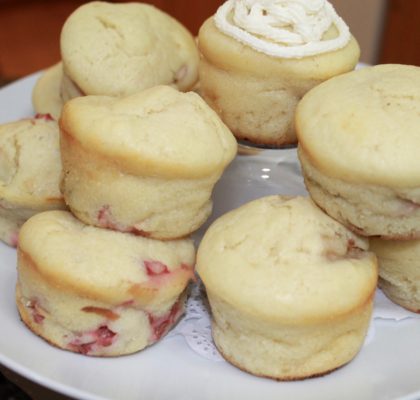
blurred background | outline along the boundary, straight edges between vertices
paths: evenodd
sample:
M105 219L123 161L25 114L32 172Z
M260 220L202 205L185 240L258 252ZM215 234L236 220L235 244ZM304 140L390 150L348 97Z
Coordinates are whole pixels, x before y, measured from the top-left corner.
M49 66L60 60L59 47L59 36L62 25L69 14L86 1L74 0L0 0L0 82L8 82ZM361 61L368 63L399 63L420 65L420 0L330 0L338 12L350 26L352 32L359 42L362 49ZM192 33L196 34L203 20L214 13L223 0L155 0L145 2L153 4L171 14L189 28Z

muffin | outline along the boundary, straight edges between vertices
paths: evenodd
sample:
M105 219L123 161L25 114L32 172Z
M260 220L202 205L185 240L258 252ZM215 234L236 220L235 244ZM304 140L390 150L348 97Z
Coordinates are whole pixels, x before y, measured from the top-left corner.
M86 96L73 99L64 106L61 119L61 148L63 164L63 178L61 186L65 200L73 213L83 222L100 227L137 234L159 239L171 239L183 237L198 229L206 220L212 209L211 195L214 185L227 165L235 157L237 144L234 137L218 117L197 94L180 92L167 86L158 86L124 98L114 98L103 96Z
M384 240L377 238L372 238L370 241L371 250L375 252L378 258L379 266L379 286L389 299L395 303L413 312L420 313L420 240L397 241L389 240Z
M216 220L207 231L198 249L196 269L206 288L213 316L212 333L216 346L227 361L252 374L282 380L297 380L325 374L349 362L361 348L370 320L373 300L377 279L377 263L373 253L368 252L368 241L358 236L325 214L309 198L299 197L269 196L248 203Z
M352 70L358 62L360 51L357 43L345 24L327 1L299 3L292 1L274 2L230 0L219 8L215 16L210 18L204 23L199 32L199 49L202 56L199 67L201 94L209 105L216 111L238 139L266 146L282 146L296 142L294 123L294 114L297 103L308 90L320 83L336 75Z
M67 211L51 211L36 215L25 223L20 232L18 252L18 280L16 290L16 302L22 320L33 332L52 344L60 348L92 356L115 356L136 352L160 339L176 322L183 312L187 284L192 276L195 253L192 241L186 240L163 242L84 225Z
M65 101L72 96L84 94L95 95L125 96L150 87L162 84L170 85L184 91L191 89L197 81L198 74L197 69L199 57L197 48L193 37L178 21L151 5L139 3L121 3L117 4L96 1L82 5L68 17L61 31L60 45L64 71L62 93Z
M64 103L73 98L78 97L86 95L85 94L70 78L67 74L62 73L62 74L59 91L62 102Z
M49 114L56 120L58 120L60 115L63 104L63 101L61 97L61 85L63 73L62 72L62 63L60 62L46 69L38 79L34 87L32 94L32 101L35 112L41 114Z
M6 124L0 126L0 240L11 246L17 245L19 227L31 216L42 211L53 209L65 209L65 204L59 188L61 169L61 163L59 147L59 132L57 123L48 115L37 115L36 117Z
M378 236L389 239L411 239L420 238L420 159L418 155L420 144L419 128L420 124L420 68L406 65L381 65L352 72L332 79L311 90L302 100L297 108L296 123L299 142L299 154L306 185L314 201L330 215L356 232L366 236Z

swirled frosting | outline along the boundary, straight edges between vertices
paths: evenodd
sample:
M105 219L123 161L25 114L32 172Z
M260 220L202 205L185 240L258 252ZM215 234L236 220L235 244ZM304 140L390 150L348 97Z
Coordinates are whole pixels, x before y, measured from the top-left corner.
M336 13L333 6L327 0L227 0L218 10L215 16L215 24L220 31L249 46L258 51L274 57L291 58L300 58L336 50L345 46L350 40L351 35L348 26ZM333 24L337 28L338 34L334 39L323 39L324 35Z

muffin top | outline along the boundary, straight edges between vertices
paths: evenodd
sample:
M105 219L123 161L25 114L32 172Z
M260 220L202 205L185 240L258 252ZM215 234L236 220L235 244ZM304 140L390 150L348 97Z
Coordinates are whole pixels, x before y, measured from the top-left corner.
M336 77L321 84L307 93L298 105L296 115L296 127L299 143L311 163L326 175L350 182L373 184L394 187L420 187L420 158L418 152L420 145L420 67L388 64L365 68Z
M61 170L61 160L59 146L59 133L58 124L48 115L37 115L36 117L2 125L0 127L0 198L2 203L17 203L23 206L32 206L49 204L56 205L65 204L59 189Z
M64 70L85 94L95 94L122 96L160 84L172 84L182 90L186 90L192 87L197 79L197 66L199 58L194 38L181 24L169 15L150 5L139 3L125 3L117 4L96 1L82 5L69 16L62 29L60 46Z
M256 50L248 45L220 31L215 24L213 16L204 22L199 31L198 42L200 51L208 61L224 70L233 70L251 74L262 77L269 77L276 76L284 79L288 77L304 79L324 80L334 75L340 74L354 69L359 59L360 49L353 35L345 46L339 49L319 54L296 58L275 57ZM338 33L334 25L325 34L325 38L335 37Z
M147 305L178 296L192 275L192 270L195 258L194 246L191 240L159 241L129 234L88 226L76 219L71 213L64 211L47 211L33 216L23 225L19 234L19 250L22 257L28 257L33 267L46 281L65 290L84 297L117 305L130 301L142 305Z
M227 0L217 11L215 17L215 23L218 29L224 33L262 53L276 57L291 58L300 58L332 51L342 48L350 41L350 34L349 29L345 22L339 17L334 8L327 0L306 0L302 1L290 0ZM325 38L326 33L333 27L337 33L333 37Z
M322 212L309 198L299 197L269 196L251 202L219 218L207 231L198 249L196 269L208 292L222 299L242 311L270 321L278 321L293 324L299 324L322 321L350 312L368 301L374 293L377 277L376 257L368 251L368 243Z
M236 154L237 144L232 134L216 114L197 94L192 92L186 93L179 92L167 86L157 86L124 98L117 98L101 96L86 96L73 99L65 104L60 121L62 133L69 135L80 143L83 148L101 155L112 158L112 162L129 173L160 177L179 178L194 178L207 177L220 173Z

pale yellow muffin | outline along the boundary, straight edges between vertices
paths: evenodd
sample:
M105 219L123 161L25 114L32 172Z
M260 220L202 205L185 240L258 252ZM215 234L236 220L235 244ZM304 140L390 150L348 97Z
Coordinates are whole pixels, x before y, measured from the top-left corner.
M63 104L63 100L61 96L61 87L63 75L62 67L62 63L60 62L45 70L35 84L32 94L32 103L36 113L45 114L49 114L56 120L58 120L60 115Z
M236 141L231 133L215 114L197 94L180 92L167 86L158 86L121 99L101 96L87 96L74 99L65 104L61 120L61 146L63 165L62 189L66 202L77 217L88 224L163 239L183 237L198 229L208 217L212 208L211 196L213 187L225 168L236 154Z
M314 201L330 215L364 236L379 236L392 239L412 239L420 237L420 159L417 152L420 145L419 127L420 123L420 68L406 65L381 65L362 69L332 79L311 90L298 105L296 123L299 142L299 154L306 185Z
M193 274L195 251L192 241L184 240L163 242L85 225L67 211L52 211L36 215L25 223L20 232L18 252L18 279L16 291L16 300L21 318L32 331L55 346L75 352L94 356L115 356L136 352L160 339L176 322L183 312L187 285Z
M39 212L52 209L65 209L65 204L59 188L61 169L61 163L59 145L59 131L57 123L48 115L37 115L36 117L6 124L0 126L0 240L12 246L17 246L19 228L28 218Z
M247 140L257 144L276 146L296 143L294 123L294 114L297 103L308 90L320 83L336 75L352 70L358 62L360 51L356 40L350 36L347 44L341 48L319 54L288 58L271 55L231 36L220 30L215 22L216 15L203 24L199 32L199 49L202 56L199 67L200 85L200 93L212 108L216 111L238 139ZM333 39L337 34L336 28L332 25L321 40ZM253 36L244 30L251 40L260 39L259 35ZM229 13L228 20L233 17ZM284 45L288 48L293 46Z
M370 242L371 250L375 252L378 258L379 266L379 285L383 292L394 302L411 311L420 313L420 240L397 241L393 240L385 240L377 238L371 238Z
M302 379L325 374L349 362L358 352L363 342L371 316L373 297L377 281L377 264L375 255L368 251L368 241L358 236L322 212L309 198L299 197L269 196L254 201L224 215L213 223L206 233L198 249L196 269L206 288L213 316L212 332L216 345L226 360L244 370L256 375L282 380Z
M69 100L76 97L84 96L85 94L76 84L74 81L72 81L68 75L62 72L62 76L60 86L60 96L62 100L63 104Z
M177 88L184 91L191 89L197 81L198 51L193 36L177 21L169 15L150 5L142 3L113 3L94 1L81 6L68 17L62 29L60 43L65 79L63 86L63 96L66 98L80 94L125 96L150 87L162 84L172 85Z

